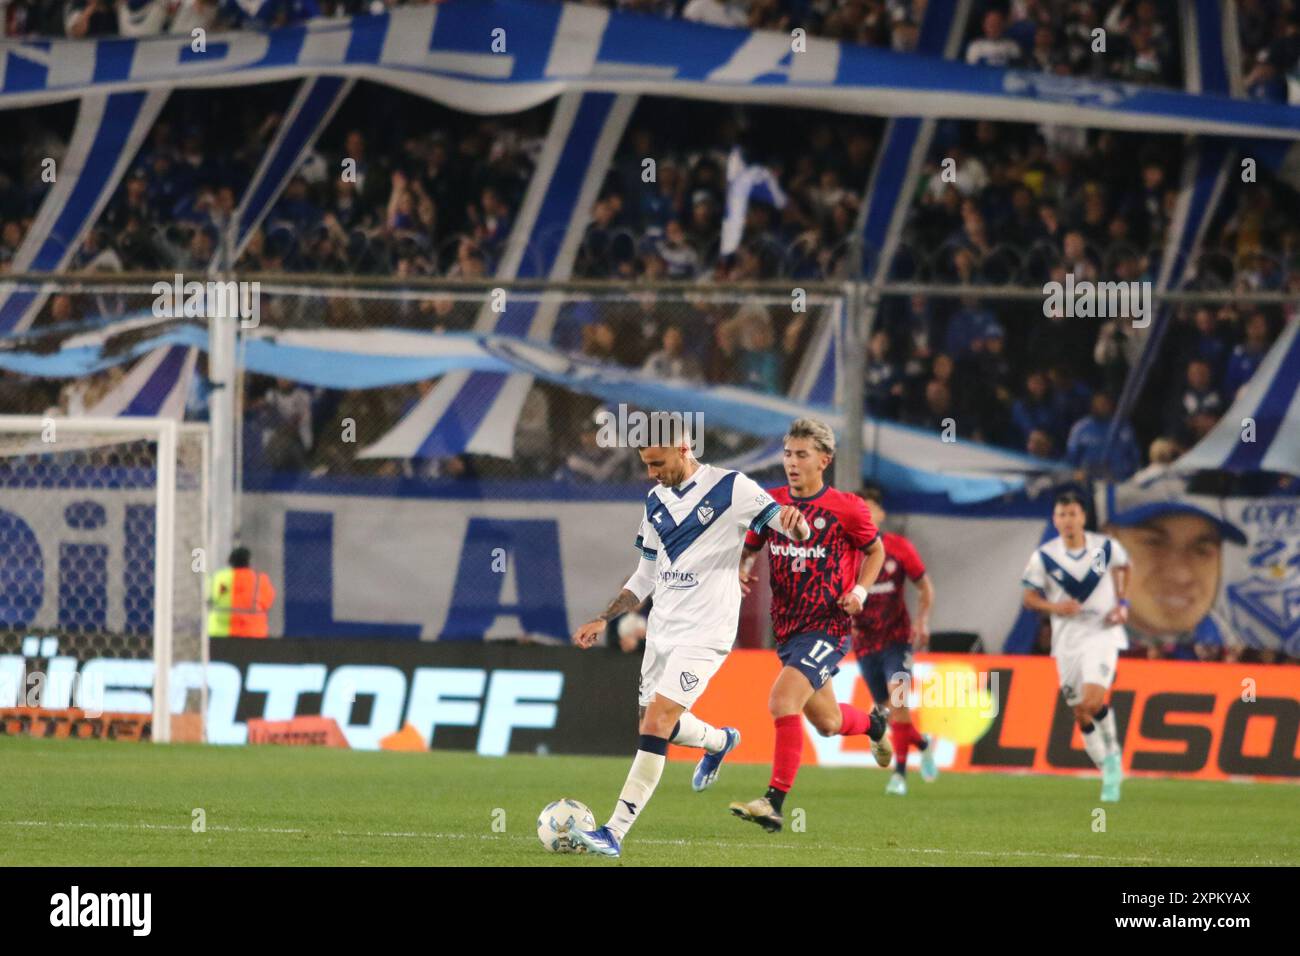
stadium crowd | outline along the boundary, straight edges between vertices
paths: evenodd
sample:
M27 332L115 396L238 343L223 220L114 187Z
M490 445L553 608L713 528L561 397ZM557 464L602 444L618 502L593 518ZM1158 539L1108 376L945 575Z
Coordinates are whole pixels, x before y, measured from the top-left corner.
M818 317L760 305L706 305L636 287L661 279L723 288L747 280L836 278L852 267L849 245L882 130L881 122L779 109L645 100L636 113L595 207L573 270L577 277L623 279L637 294L621 304L574 303L562 310L553 341L576 354L694 383L740 385L775 394L788 389ZM1119 478L1176 456L1212 427L1295 310L1231 305L1181 310L1148 394L1113 448L1102 453L1111 414L1137 345L1123 324L1043 316L1039 302L920 295L885 300L867 350L867 412L932 430L951 417L960 435ZM344 108L237 261L240 272L486 279L495 272L543 140L547 110L489 119L461 115L388 89L369 88ZM1179 142L1060 127L953 121L941 124L912 209L894 276L948 284L1037 285L1052 279L1151 280L1177 195ZM73 268L110 271L207 269L288 100L284 89L253 88L232 93L176 94L113 200L74 258ZM1154 83L1177 82L1179 40L1174 5L1146 0L1105 4L1026 1L976 5L963 56L967 62ZM1272 180L1258 188L1233 187L1211 230L1197 281L1218 288L1300 290L1296 192ZM721 24L808 29L821 35L907 50L914 39L916 10L908 3L771 0L620 0L620 8ZM13 258L47 188L36 173L43 157L61 155L71 117L29 109L16 115L18 134L0 145L0 269ZM345 296L270 302L271 321L347 328L374 323L450 331L470 329L479 307L470 297L413 294L380 306ZM73 36L111 32L101 13L166 15L175 30L200 8L228 27L370 11L384 4L311 2L100 2L69 2L63 13ZM1250 1L1239 4L1239 28L1253 78L1294 67L1294 6ZM751 201L738 251L719 255L731 148L779 180L785 204ZM99 312L103 298L51 296L37 325L74 324ZM293 423L260 430L305 438L279 441L296 463L321 445ZM335 402L317 396L312 430L327 433ZM38 30L20 11L51 6L10 2L4 22ZM272 383L255 384L251 408L276 408ZM381 418L392 422L412 401L409 393L392 399ZM1107 54L1093 54L1087 40L1098 25L1107 32ZM342 467L347 454L322 450L315 467ZM591 409L571 408L578 442ZM344 158L355 160L355 177L335 176ZM657 160L653 182L642 177L646 157Z
M574 268L575 277L620 279L629 293L617 302L571 302L561 310L552 341L573 354L692 384L736 385L775 395L787 391L824 312L666 292L650 283L677 279L688 289L722 290L753 279L838 279L854 268L849 246L883 129L881 121L770 108L645 99L634 116L591 214ZM1180 308L1147 391L1113 449L1103 450L1117 395L1138 347L1124 324L1044 315L1042 302L954 294L885 298L867 348L866 412L935 431L952 418L959 435L1118 479L1171 461L1214 426L1298 308L1238 304ZM344 107L236 263L239 273L477 278L494 275L543 143L549 108L493 119L463 115L393 90L367 86ZM1052 279L1151 280L1177 196L1182 141L1057 127L954 121L941 123L910 213L894 277L952 285L1039 285ZM250 374L244 394L243 467L252 479L286 473L359 476L553 478L587 482L631 479L635 461L596 442L595 401L548 385L535 385L519 422L514 461L465 454L421 463L357 458L429 393L433 383L341 393ZM71 268L105 271L204 271L213 261L238 203L293 93L287 86L174 95L124 182L76 255ZM1157 84L1178 83L1180 42L1171 3L1022 2L977 5L962 57L970 63ZM1263 171L1259 185L1232 184L1207 235L1196 281L1204 288L1300 292L1300 195ZM155 30L255 26L374 10L383 3L74 2L45 24L54 4L0 1L10 36L128 34L122 18L166 13ZM723 25L807 29L818 35L907 51L916 45L916 10L908 3L771 0L619 0L620 8ZM479 315L480 299L415 290L394 300L337 295L266 296L264 320L273 325L468 330ZM0 271L8 269L44 196L40 161L62 155L72 123L70 107L16 111L12 135L0 143ZM1251 96L1282 100L1300 48L1294 3L1239 3L1239 22ZM122 380L120 369L66 385L0 373L0 409L21 412L86 410ZM785 205L751 201L738 251L720 255L729 158L735 146L779 181ZM129 307L104 296L52 295L36 327L71 326ZM206 415L203 358L189 413ZM1098 25L1108 32L1107 56L1091 55L1088 39ZM715 454L744 448L737 436L721 436ZM356 177L337 176L344 159L355 160ZM643 179L645 158L656 159L654 181ZM353 441L341 440L348 419L357 425Z

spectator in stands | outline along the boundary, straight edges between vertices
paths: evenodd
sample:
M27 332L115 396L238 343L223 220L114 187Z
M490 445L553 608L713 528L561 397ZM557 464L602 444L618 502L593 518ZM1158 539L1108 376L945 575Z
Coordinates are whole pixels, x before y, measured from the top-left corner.
M736 358L737 384L771 394L780 393L782 385L782 366L781 355L775 347L775 335L771 318L764 306L743 306L737 318L740 351Z
M1234 348L1227 362L1227 367L1223 380L1223 400L1230 405L1240 389L1251 379L1266 355L1270 346L1270 333L1268 320L1263 312L1257 310L1250 315L1245 324L1245 341Z
M703 382L703 371L697 359L686 352L684 335L680 326L672 324L664 328L660 349L650 355L647 359L642 370L648 374L662 380L691 383Z
M1126 423L1119 428L1114 445L1106 455L1105 444L1115 410L1115 398L1111 393L1099 392L1092 397L1091 413L1074 424L1069 434L1066 457L1070 464L1091 476L1118 481L1124 481L1136 471L1140 463L1140 454L1132 426Z
M1203 359L1194 359L1188 364L1185 375L1185 387L1173 397L1166 418L1166 430L1192 444L1200 435L1193 432L1200 432L1203 424L1193 428L1193 419L1199 416L1208 416L1216 422L1226 408L1221 394L1213 387L1209 362Z
M555 476L556 480L605 483L631 480L631 463L636 458L625 449L616 445L602 446L600 437L606 417L599 413L583 425L576 450L567 456Z
M1195 311L1193 320L1194 330L1185 355L1185 360L1189 362L1198 360L1205 361L1210 371L1211 381L1220 381L1226 361L1228 349L1220 335L1214 311L1209 308L1199 308ZM1232 309L1230 322L1236 323L1236 312Z
M1176 439L1166 436L1161 436L1152 441L1148 454L1149 464L1133 476L1133 483L1138 486L1145 486L1157 479L1169 474L1169 466L1179 458L1187 450Z
M953 431L960 436L969 432L965 422L955 420L953 416L953 406L951 390L947 384L937 379L933 379L926 384L924 396L925 404L921 411L912 415L909 424L940 435ZM955 429L949 429L950 424L955 425Z
M311 396L307 389L281 377L262 396L248 407L260 424L262 463L267 470L276 471L302 470L306 465L307 457L313 445L312 410Z
M1046 374L1040 370L1034 370L1025 379L1025 394L1014 402L1012 408L1012 420L1022 443L1027 443L1034 431L1043 431L1051 440L1054 446L1064 439L1066 432L1065 421L1058 406L1052 399L1049 382Z
M1000 9L990 9L985 13L982 23L982 36L971 42L967 48L965 59L968 64L1001 67L1006 67L1018 64L1022 58L1022 49L1016 41L1005 35L1006 17Z
M945 344L945 351L955 359L959 359L969 353L974 342L1003 332L992 312L974 298L964 298L962 302L962 308L950 319Z
M690 279L696 277L700 268L700 258L696 248L689 243L680 220L674 217L668 221L665 227L663 240L659 245L657 250L667 267L667 276L672 279Z
M67 0L64 6L65 28L68 37L77 39L116 35L118 31L117 18L113 0Z
M867 414L875 418L896 419L901 409L904 390L902 370L891 354L891 338L887 331L880 329L873 333L869 342L865 379L865 401Z
M1055 459L1055 444L1050 434L1043 429L1033 429L1029 435L1024 448L1025 452L1031 456L1047 461Z

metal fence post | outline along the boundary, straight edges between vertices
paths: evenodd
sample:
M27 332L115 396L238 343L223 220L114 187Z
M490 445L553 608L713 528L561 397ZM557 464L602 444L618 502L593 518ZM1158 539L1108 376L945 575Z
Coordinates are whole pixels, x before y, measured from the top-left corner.
M844 284L844 295L839 317L840 327L837 356L837 398L843 415L844 427L834 473L836 486L845 491L855 491L862 483L866 327L864 323L862 268L862 249L860 237L856 235L850 240L849 254L850 266L848 279Z

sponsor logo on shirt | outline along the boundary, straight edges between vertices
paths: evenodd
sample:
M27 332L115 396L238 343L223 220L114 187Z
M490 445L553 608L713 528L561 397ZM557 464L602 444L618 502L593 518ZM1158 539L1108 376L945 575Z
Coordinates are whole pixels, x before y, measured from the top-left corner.
M662 570L660 574L660 580L668 589L688 589L696 587L699 583L697 573L692 571L672 570Z
M772 543L770 552L774 555L793 558L817 559L827 557L828 553L827 549L822 545L812 546L800 546L789 544L782 544Z

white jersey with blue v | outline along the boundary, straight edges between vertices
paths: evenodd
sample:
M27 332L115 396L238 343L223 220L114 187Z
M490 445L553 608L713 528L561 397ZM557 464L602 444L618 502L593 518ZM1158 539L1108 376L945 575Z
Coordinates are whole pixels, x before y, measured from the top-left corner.
M728 650L735 638L741 600L738 575L739 557L746 533L774 521L781 508L763 488L742 473L702 464L681 487L655 486L648 494L636 544L646 573L653 569L653 607L647 623L647 643L691 643ZM639 574L649 592L650 575Z
M1023 584L1039 591L1050 602L1059 602L1071 597L1081 605L1080 613L1072 616L1051 615L1052 655L1069 654L1094 641L1120 649L1128 648L1127 633L1122 625L1106 625L1103 620L1118 604L1111 568L1129 566L1129 556L1117 540L1102 534L1086 532L1082 549L1072 551L1068 549L1063 538L1058 536L1040 546L1031 557L1022 577Z

